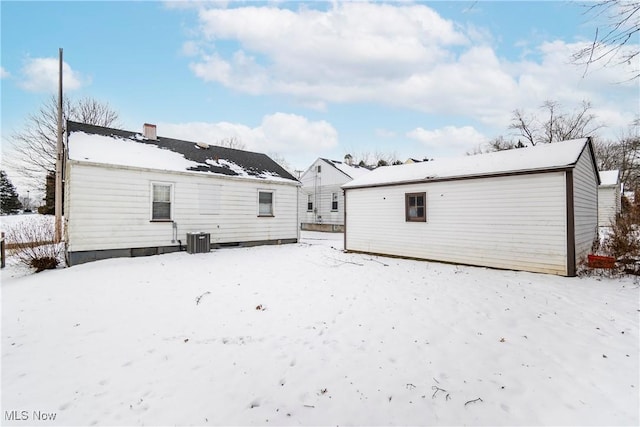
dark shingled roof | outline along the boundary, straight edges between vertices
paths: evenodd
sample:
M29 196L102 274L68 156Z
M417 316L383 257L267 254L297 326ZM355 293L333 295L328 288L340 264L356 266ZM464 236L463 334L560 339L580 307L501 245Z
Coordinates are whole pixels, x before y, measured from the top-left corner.
M273 160L265 154L211 145L206 148L199 147L196 142L187 141L157 136L155 140L143 138L141 132L128 131L80 123L67 120L67 135L76 132L83 132L89 134L95 134L110 137L116 137L130 140L139 143L156 146L161 149L168 150L182 155L188 160L200 163L197 167L192 167L187 170L202 172L209 172L231 176L239 176L237 172L223 165L217 165L205 162L209 160L215 161L219 159L225 159L236 164L244 169L248 175L258 178L268 179L263 174L271 174L297 182L298 180Z

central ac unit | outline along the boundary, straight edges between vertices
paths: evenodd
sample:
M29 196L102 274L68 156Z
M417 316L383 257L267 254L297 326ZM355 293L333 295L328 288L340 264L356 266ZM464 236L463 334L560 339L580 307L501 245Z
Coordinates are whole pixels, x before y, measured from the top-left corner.
M187 233L187 252L191 254L196 253L206 253L210 251L210 233L205 233L201 232L199 233Z

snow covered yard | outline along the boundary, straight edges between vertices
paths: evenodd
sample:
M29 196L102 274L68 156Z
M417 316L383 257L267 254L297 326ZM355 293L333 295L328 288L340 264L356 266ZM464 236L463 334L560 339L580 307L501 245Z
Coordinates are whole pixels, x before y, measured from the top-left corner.
M521 425L639 425L639 288L633 279L570 278L342 253L342 235L304 232L301 244L217 250L207 254L173 254L142 258L108 260L21 277L10 270L2 272L2 422L6 425Z

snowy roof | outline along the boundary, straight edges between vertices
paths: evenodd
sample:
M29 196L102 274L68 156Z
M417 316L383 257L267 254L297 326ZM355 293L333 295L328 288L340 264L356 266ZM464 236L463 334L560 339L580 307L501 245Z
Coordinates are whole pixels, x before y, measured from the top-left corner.
M246 151L168 138L147 139L140 133L97 126L68 121L67 125L68 143L68 157L72 160L120 166L139 167L159 170L204 173L264 180L287 181L298 182L293 176L265 154Z
M523 148L455 158L445 158L432 161L380 167L368 174L343 185L343 188L363 187L457 178L466 178L490 175L529 172L557 169L562 169L574 166L589 140L588 138L577 139Z
M338 161L329 159L321 158L321 160L325 161L345 174L351 178L355 179L366 174L371 171L368 168L357 165L349 165L345 163Z
M618 184L619 172L619 170L611 170L609 171L599 171L599 174L601 182L600 186L613 186Z

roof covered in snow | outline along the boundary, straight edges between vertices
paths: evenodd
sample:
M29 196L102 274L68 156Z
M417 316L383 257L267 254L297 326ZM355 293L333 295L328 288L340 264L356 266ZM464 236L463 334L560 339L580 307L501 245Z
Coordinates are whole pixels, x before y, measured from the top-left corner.
M320 159L324 161L337 169L352 179L355 179L366 174L370 172L370 169L357 165L350 165L346 163L339 161L323 158Z
M446 158L416 163L380 167L363 176L343 185L343 188L352 188L439 180L459 178L467 178L491 175L543 171L573 167L589 142L588 138L577 139L516 149L455 158Z
M614 186L618 184L619 182L619 170L610 170L608 171L599 171L599 174L601 182L600 186Z
M120 166L137 167L169 171L175 171L213 174L254 179L298 182L292 175L265 154L162 137L151 139L146 138L140 133L97 126L68 121L67 127L69 159L79 161Z

